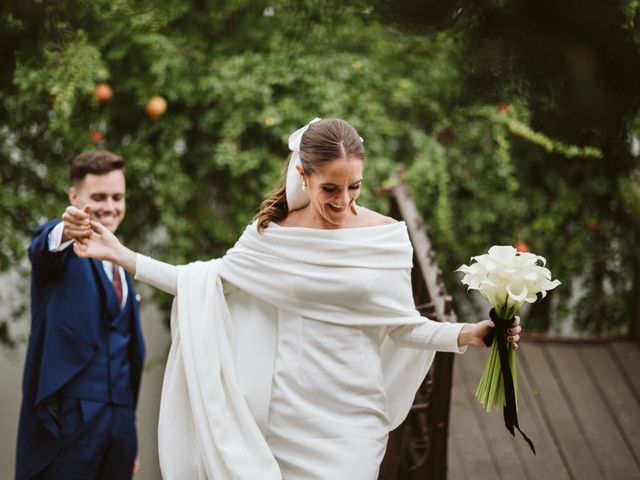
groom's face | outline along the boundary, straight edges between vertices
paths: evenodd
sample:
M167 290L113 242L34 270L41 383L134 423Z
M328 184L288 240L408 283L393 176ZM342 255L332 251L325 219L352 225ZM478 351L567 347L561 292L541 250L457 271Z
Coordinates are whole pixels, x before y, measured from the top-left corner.
M71 204L77 208L83 209L87 204L90 208L89 212L92 220L100 222L112 232L116 231L125 214L125 197L126 189L124 173L120 168L104 174L88 174L69 189L69 199Z

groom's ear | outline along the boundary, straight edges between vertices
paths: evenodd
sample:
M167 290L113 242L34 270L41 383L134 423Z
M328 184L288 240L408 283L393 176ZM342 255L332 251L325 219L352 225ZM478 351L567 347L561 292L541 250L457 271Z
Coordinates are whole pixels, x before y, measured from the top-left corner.
M70 204L75 206L75 202L76 202L78 197L78 193L76 188L75 186L71 186L68 190L68 196L69 202Z

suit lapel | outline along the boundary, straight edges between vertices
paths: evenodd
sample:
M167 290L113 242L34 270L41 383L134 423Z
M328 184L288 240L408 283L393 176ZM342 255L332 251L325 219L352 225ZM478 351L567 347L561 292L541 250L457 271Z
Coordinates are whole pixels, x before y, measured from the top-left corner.
M106 297L107 303L107 309L111 317L114 318L118 315L120 309L117 300L116 294L112 283L107 276L101 260L89 259L93 267L97 274Z

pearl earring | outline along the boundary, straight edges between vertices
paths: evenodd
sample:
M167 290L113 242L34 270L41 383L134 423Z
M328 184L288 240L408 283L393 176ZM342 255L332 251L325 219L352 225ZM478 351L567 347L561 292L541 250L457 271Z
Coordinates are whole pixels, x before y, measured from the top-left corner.
M306 183L303 181L301 186L301 190L304 191L308 190L307 189Z

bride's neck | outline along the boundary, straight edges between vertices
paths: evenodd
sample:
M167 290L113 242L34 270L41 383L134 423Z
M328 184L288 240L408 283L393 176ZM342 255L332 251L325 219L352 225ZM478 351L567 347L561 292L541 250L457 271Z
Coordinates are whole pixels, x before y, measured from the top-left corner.
M356 226L354 223L355 217L350 210L345 217L345 221L338 224L330 223L315 210L311 205L307 205L306 207L292 212L280 224L284 226L323 229L333 229L350 228Z

